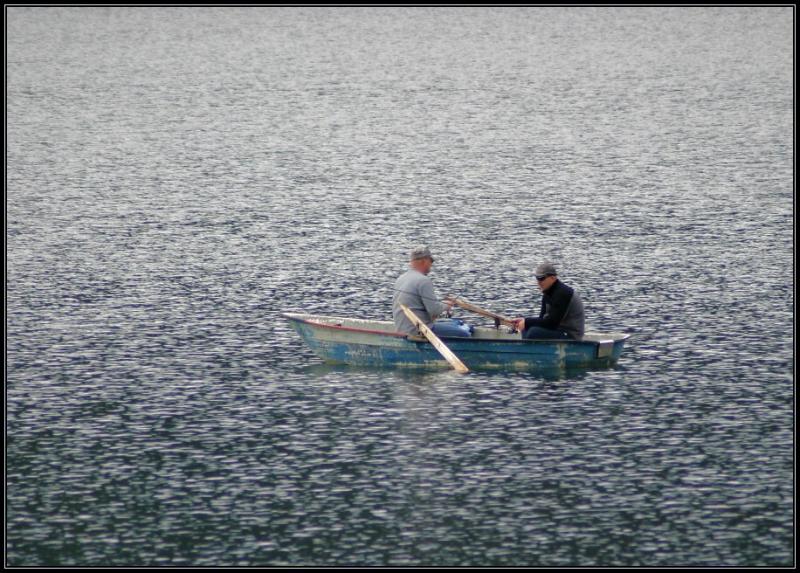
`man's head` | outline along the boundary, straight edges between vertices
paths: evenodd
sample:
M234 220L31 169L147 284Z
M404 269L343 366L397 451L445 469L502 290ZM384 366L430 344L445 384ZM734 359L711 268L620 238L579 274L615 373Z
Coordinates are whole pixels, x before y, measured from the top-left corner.
M413 249L410 254L410 266L416 270L426 275L430 272L434 259L428 247L426 246L418 246Z
M557 280L557 272L555 266L549 262L544 262L536 267L535 272L535 277L541 291L545 291L551 287Z

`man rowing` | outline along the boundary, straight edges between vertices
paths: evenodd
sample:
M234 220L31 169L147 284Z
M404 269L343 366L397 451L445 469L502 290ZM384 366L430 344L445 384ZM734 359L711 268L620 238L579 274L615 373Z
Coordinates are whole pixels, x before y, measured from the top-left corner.
M518 318L514 320L516 329L520 331L525 339L581 339L584 334L584 308L580 298L574 289L559 280L555 266L548 261L539 265L535 270L535 274L538 285L543 294L539 317Z
M437 334L447 335L450 333L437 332L439 325L434 320L452 308L452 302L441 302L436 295L432 281L428 276L435 260L427 246L421 246L413 249L410 254L409 269L396 280L394 287L393 308L392 306L394 320L397 330L406 334L417 334L417 328L406 316L399 305L403 304L410 308L421 320Z

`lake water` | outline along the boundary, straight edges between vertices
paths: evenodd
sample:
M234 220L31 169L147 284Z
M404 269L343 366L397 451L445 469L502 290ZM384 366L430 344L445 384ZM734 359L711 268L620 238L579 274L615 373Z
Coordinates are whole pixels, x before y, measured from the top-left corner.
M482 566L793 565L794 559L793 8L93 8L7 7L6 285L6 457L7 565L469 565ZM409 249L427 243L437 258L432 277L440 294L454 293L511 316L538 312L540 297L531 273L537 262L552 260L585 301L588 328L632 333L617 368L552 375L365 370L321 363L280 315L284 310L387 319L394 279L404 270Z

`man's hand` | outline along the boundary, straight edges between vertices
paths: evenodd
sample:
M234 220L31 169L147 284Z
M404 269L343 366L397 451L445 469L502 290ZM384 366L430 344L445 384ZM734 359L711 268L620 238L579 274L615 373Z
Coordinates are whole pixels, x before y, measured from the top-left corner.
M517 331L522 332L524 329L525 319L521 317L513 319L514 327Z

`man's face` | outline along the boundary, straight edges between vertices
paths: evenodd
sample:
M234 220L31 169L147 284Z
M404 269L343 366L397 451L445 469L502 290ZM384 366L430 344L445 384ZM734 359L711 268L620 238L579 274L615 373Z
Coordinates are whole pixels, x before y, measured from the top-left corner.
M429 257L420 260L421 272L426 275L429 273L433 264L433 260Z
M421 273L426 275L430 272L433 262L433 260L429 257L424 257L426 258L415 259L411 261L411 267L417 271Z
M536 279L539 287L541 291L545 291L551 287L556 281L558 277L551 275L546 276L542 277L537 276Z

